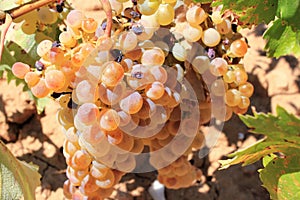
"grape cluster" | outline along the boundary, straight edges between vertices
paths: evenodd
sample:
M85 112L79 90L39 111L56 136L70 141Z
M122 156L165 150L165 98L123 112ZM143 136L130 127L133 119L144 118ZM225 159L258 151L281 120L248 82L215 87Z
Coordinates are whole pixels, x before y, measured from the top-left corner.
M111 37L106 34L110 20L106 19L97 20L87 17L79 10L71 10L66 17L65 27L60 34L58 41L44 40L38 44L37 53L40 57L34 67L18 61L12 67L12 71L15 76L25 80L35 97L42 98L50 95L59 101L61 107L56 116L63 128L66 138L64 145L64 155L66 159L68 180L63 184L66 198L75 198L82 196L87 199L102 199L111 195L114 187L125 173L158 170L158 180L169 188L175 189L192 186L202 175L202 171L189 162L191 153L203 147L205 139L200 130L201 126L209 123L212 117L222 121L230 119L233 113L246 113L254 87L247 81L248 77L242 63L242 58L246 54L248 46L245 39L234 30L234 19L229 15L221 15L219 9L187 1L165 0L143 0L133 1L131 5L125 0L109 0L113 15ZM43 18L41 22L46 24L54 21L50 14L38 15L43 8L32 13Z

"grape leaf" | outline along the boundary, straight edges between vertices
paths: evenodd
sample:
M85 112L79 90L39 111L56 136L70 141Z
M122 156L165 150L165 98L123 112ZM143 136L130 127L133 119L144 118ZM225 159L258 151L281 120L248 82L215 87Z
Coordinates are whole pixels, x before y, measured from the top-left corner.
M265 168L260 170L260 178L263 182L263 186L268 190L272 199L287 199L291 200L295 199L300 199L300 162L299 149L290 148L290 154L284 158L278 158L280 157L275 158L267 164Z
M249 27L254 24L256 25L262 23L262 22L267 23L271 22L275 18L278 6L278 0L259 1L255 0L235 0L237 1L229 0L217 0L212 3L212 6L216 6L223 5L222 11L223 10L230 10L237 14L239 17L240 15L240 21L244 24L242 25L247 26Z
M300 0L278 0L278 7L277 16L287 23L289 25L296 29L300 30L300 24L299 20L300 12Z
M276 19L273 23L265 32L263 37L267 40L267 45L266 43L265 49L268 50L268 54L269 56L273 56L277 58L283 55L287 55L288 54L293 53L297 56L300 56L300 29L294 31L292 27L284 23L281 19Z
M19 199L17 197L23 196L25 200L30 200L35 199L35 190L38 185L40 185L40 179L41 177L37 171L37 166L21 161L17 160L13 155L7 148L1 140L0 143L0 169L1 167L0 174L0 180L6 180L1 182L0 186L0 199ZM21 188L21 194L19 188Z
M258 113L254 112L254 116L240 116L241 120L250 128L255 128L250 132L263 134L267 137L258 141L251 146L245 149L239 150L229 155L229 157L234 157L231 159L220 161L223 169L235 164L243 163L243 165L247 165L255 162L259 160L263 157L273 153L281 152L287 154L289 153L289 149L292 148L298 149L300 152L300 119L296 118L294 115L290 114L285 110L279 106L277 108L277 116L270 114Z
M205 3L203 4L208 3L212 3L214 1L212 0L193 0L196 2L201 3Z

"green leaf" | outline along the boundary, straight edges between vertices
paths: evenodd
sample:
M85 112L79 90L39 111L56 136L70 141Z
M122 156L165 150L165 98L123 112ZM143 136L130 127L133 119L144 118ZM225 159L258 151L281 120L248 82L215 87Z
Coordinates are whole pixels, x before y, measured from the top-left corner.
M269 162L265 169L260 170L260 177L263 183L263 185L269 192L272 199L283 199L296 200L300 199L300 162L299 149L295 149L291 148L290 150L291 154L284 158L274 158L272 162Z
M221 170L235 164L243 163L243 165L251 164L259 160L265 156L275 153L280 152L288 154L290 148L294 148L300 150L300 120L294 116L290 114L285 110L281 107L277 106L277 116L270 114L258 113L254 113L254 116L240 116L241 119L248 127L253 128L251 132L261 134L267 136L263 139L258 141L254 144L249 147L235 152L228 156L233 158L225 161L221 161L222 165Z
M244 26L248 26L249 27L254 24L256 25L262 23L262 22L267 23L271 22L275 18L278 6L278 1L276 0L261 1L253 0L235 0L237 1L229 0L215 0L217 1L213 2L212 6L216 6L223 5L223 11L226 10L230 10L240 16L240 21L243 22Z
M300 30L294 31L290 25L284 24L284 22L280 19L278 19L273 22L272 26L269 27L266 32L265 32L263 37L267 40L267 45L266 43L265 49L268 50L268 55L277 58L283 55L292 54L292 53L296 55L296 56L300 56Z
M13 155L7 148L1 140L0 143L0 169L1 167L0 174L0 199L18 199L22 196L27 200L31 200L35 199L35 190L38 185L40 185L40 179L41 177L38 172L38 167L34 165L21 161L17 160Z
M264 157L262 161L263 166L266 167L273 159L277 157L275 154L271 154L269 155Z
M299 15L300 17L300 0L278 0L278 7L277 16L288 23L288 25L289 25L296 29L300 30Z

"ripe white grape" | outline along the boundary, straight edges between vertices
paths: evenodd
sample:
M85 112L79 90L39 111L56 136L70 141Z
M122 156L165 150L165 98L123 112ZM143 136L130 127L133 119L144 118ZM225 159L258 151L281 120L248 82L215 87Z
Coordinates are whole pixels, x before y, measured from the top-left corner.
M186 11L186 16L187 22L191 23L189 24L197 25L201 24L205 20L207 16L205 12L200 6L196 5L188 9L187 13Z
M205 45L209 47L214 47L219 44L221 40L221 36L217 30L213 28L209 28L203 31L203 33L202 40Z

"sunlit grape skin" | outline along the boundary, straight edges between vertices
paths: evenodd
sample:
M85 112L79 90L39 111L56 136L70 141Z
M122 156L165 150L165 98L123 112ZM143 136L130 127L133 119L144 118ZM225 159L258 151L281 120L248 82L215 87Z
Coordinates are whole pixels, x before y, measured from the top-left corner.
M12 72L14 75L15 76L18 78L23 79L25 76L30 70L30 66L24 63L20 62L17 62L13 64L12 68Z
M103 71L101 78L102 83L107 86L109 87L113 87L115 86L123 79L124 75L124 71L123 66L116 62L109 62L105 64L105 68Z

